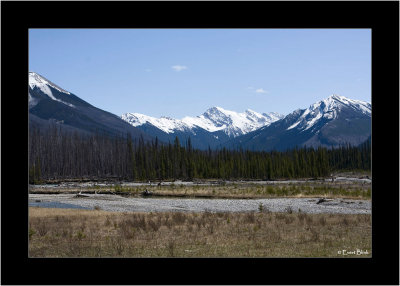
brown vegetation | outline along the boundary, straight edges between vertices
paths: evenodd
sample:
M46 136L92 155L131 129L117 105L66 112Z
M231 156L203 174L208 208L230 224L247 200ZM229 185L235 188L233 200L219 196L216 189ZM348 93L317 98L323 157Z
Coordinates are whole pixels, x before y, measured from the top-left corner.
M330 182L317 182L305 181L301 183L280 183L258 184L255 182L240 182L224 183L213 185L173 185L163 185L159 186L155 184L142 186L122 186L117 184L110 186L96 186L81 188L73 187L69 188L65 187L51 188L31 186L30 193L44 193L48 194L69 193L77 193L82 191L84 193L111 193L130 196L139 196L143 191L148 190L153 196L174 197L225 198L238 198L236 199L257 198L286 197L318 197L322 196L328 198L367 199L371 199L371 184L355 182L354 183Z
M357 257L369 257L371 253L371 215L308 214L291 211L284 213L271 213L261 207L258 213L184 213L180 212L164 213L114 213L97 210L46 209L30 207L29 212L29 257L36 257L343 257L337 253L344 249L348 251L359 249L370 254Z

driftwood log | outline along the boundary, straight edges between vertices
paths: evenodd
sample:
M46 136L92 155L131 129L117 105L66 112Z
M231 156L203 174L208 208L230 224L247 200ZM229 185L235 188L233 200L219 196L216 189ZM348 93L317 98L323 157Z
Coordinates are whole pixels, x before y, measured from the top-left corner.
M142 192L142 196L151 196L153 194L150 190L149 192L146 188L146 190Z

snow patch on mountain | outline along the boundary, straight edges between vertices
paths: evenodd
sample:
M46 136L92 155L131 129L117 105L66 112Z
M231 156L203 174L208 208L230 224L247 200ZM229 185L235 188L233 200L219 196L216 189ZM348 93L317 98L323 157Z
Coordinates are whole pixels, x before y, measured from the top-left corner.
M70 94L69 92L64 90L38 74L34 72L29 72L29 86L31 89L38 88L51 99L62 103L71 107L76 107L72 104L68 103L56 98L53 94L50 88L51 87L63 93ZM29 102L31 102L32 96L28 93Z
M136 127L144 124L149 123L167 133L173 133L176 131L186 131L190 128L181 121L168 117L164 116L160 118L157 118L138 113L126 113L121 116L121 118L131 124L131 125Z
M41 87L44 85L50 86L59 91L68 94L70 94L71 93L65 90L48 80L42 76L34 72L29 72L29 84L32 89L35 86Z
M31 96L31 95L28 91L28 105L29 109L35 106L38 102L38 100Z
M261 127L270 125L272 123L284 117L277 113L261 114L249 109L242 113L226 110L220 107L212 107L200 116L194 117L187 116L180 120L166 117L156 118L136 113L127 113L122 115L121 118L136 127L144 124L149 123L162 130L168 133L172 133L178 130L181 131L190 131L194 133L193 128L201 128L210 132L223 131L229 136L236 137L255 130Z
M287 128L287 130L293 129L294 128L300 124L301 122L302 121L298 121L296 122Z
M267 113L261 114L249 109L242 113L227 110L220 107L212 107L200 116L194 117L186 117L181 120L190 125L196 125L210 132L213 132L221 130L225 132L229 136L236 137L255 130L261 127L270 125L272 123L284 117L278 113L265 114Z
M263 113L262 116L264 116L268 122L272 122L271 123L279 120L285 117L283 116L285 115L280 114L276 112L270 112L268 113Z
M299 129L303 131L307 130L314 126L318 122L322 119L332 120L336 118L339 112L344 108L349 108L367 115L371 116L371 104L365 101L355 100L349 99L343 96L336 95L332 95L329 97L321 101L315 103L305 110L303 112L297 121L286 129L289 130L295 128Z

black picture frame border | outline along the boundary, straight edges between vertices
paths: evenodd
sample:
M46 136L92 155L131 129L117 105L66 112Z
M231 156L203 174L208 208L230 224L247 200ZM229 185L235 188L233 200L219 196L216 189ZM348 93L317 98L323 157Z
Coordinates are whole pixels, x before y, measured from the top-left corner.
M12 2L2 1L1 5L2 23L1 127L2 133L1 228L1 280L2 284L94 284L98 285L119 284L333 284L399 284L399 176L399 112L399 5L398 1L310 2L293 1L273 2L255 1L173 2L161 1L141 2L109 1L57 2L39 1ZM27 257L27 143L27 110L26 89L28 85L28 28L298 28L363 28L372 30L372 167L373 254L373 258L297 258L255 259L251 258L191 259L119 259L115 258L89 259L44 259Z

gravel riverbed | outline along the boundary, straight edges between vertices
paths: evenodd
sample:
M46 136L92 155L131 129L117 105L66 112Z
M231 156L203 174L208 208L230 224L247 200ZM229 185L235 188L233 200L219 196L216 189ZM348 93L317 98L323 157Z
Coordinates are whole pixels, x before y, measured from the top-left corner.
M332 182L332 178L324 178L326 179L312 180L300 180L254 181L231 181L227 180L201 181L183 181L179 180L173 181L164 181L160 184L163 186L169 186L173 185L180 186L209 186L225 184L226 185L234 184L241 185L246 185L250 184L255 185L277 185L294 184L317 183ZM98 187L113 187L117 182L63 182L56 184L31 185L30 189L48 189L71 188L85 188L97 186ZM338 176L333 180L337 183L358 183L371 184L371 179L367 178L348 177ZM158 181L148 182L123 182L124 181L117 183L123 187L157 186L159 182Z
M29 194L29 206L47 207L76 208L94 209L96 206L105 211L126 212L167 212L171 211L200 212L208 211L213 212L242 212L259 211L261 203L264 210L268 210L272 212L284 212L290 209L294 212L315 213L367 214L371 214L371 200L337 199L329 199L322 201L318 198L279 198L257 199L207 199L175 198L148 198L126 197L115 195L94 194L83 197L78 197L74 194Z

